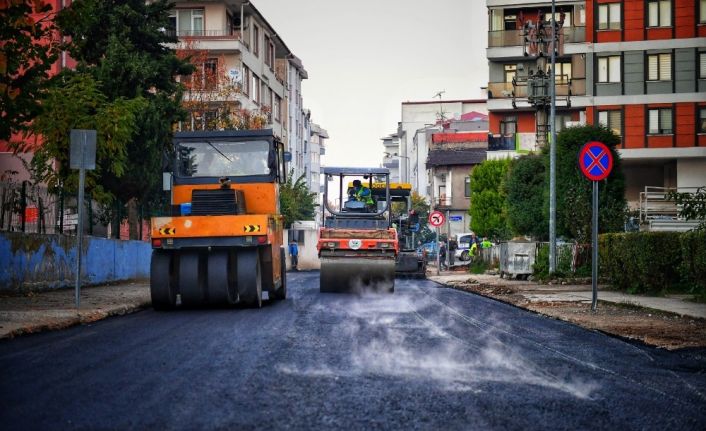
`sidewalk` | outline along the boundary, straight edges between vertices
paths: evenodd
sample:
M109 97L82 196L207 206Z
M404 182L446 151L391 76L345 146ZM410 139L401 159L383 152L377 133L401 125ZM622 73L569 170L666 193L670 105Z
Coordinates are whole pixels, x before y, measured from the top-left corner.
M706 348L706 305L689 301L689 295L669 295L665 297L654 297L642 295L631 295L607 289L606 286L598 286L598 305L596 311L591 310L592 293L590 284L575 285L553 284L541 284L530 281L501 279L498 275L479 275L453 271L444 271L437 277L433 268L428 278L448 287L481 295L556 319L564 320L591 330L596 330L623 338L637 340L650 345L671 350L691 347Z
M75 294L73 289L66 289L22 295L12 294L0 296L0 338L7 338L22 334L37 332L49 329L57 329L64 328L79 324L93 322L110 316L131 313L147 306L151 303L148 281L136 281L117 284L93 287L84 287L81 292L81 306L78 312L75 307Z
M482 274L472 274L449 271L443 271L440 276L431 275L427 278L442 284L455 284L462 283L472 280L482 285L511 287L514 293L522 296L529 302L577 302L590 303L592 299L592 290L591 285L550 285L529 281L502 279L498 276ZM598 285L598 300L617 304L638 306L696 318L706 319L706 304L688 301L690 295L669 295L661 297L628 294L606 289L606 286Z

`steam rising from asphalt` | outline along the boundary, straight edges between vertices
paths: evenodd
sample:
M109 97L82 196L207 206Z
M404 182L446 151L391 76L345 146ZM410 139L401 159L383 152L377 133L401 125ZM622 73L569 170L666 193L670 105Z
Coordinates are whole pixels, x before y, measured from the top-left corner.
M325 304L316 304L311 312L334 322L331 334L345 340L350 340L350 366L337 368L318 364L304 367L282 364L277 367L280 372L311 377L389 376L424 381L438 385L443 390L481 392L483 383L493 382L534 385L564 392L581 399L589 398L599 385L594 383L584 382L551 373L522 356L518 349L500 341L501 332L512 332L496 319L481 321L470 319L463 325L477 325L480 330L474 339L467 339L454 335L453 327L459 327L459 317L444 310L440 304L433 304L431 297L413 302L411 296L398 292L394 294L364 294L358 297L346 295ZM466 326L458 333L468 334L470 329Z

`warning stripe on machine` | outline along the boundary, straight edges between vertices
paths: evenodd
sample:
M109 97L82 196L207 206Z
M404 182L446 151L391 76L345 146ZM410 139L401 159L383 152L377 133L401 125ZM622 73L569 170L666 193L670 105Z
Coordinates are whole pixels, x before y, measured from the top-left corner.
M244 225L243 230L244 228L244 232L249 233L256 232L260 232L261 230L261 229L260 225Z
M176 232L176 228L168 227L164 227L166 228L160 228L159 231L160 235L174 235Z

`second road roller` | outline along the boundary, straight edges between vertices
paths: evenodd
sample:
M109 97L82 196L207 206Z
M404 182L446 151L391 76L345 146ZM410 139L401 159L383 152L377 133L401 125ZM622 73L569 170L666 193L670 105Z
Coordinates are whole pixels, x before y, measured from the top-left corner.
M395 270L395 262L399 249L397 232L392 225L389 168L355 168L325 167L322 172L325 177L323 216L324 223L319 232L317 248L321 263L320 284L320 291L333 293L394 292ZM380 193L380 184L385 184L385 194ZM374 183L378 188L377 193L372 192ZM337 187L336 191L332 192L331 187ZM334 199L337 205L329 199Z

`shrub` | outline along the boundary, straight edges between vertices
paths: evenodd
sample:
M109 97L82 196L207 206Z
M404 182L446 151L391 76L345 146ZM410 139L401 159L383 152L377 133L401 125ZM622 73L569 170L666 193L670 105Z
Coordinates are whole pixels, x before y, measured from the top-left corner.
M680 265L682 261L682 250L679 234L668 232L641 232L637 233L605 234L599 236L599 260L600 264L599 275L608 279L613 287L632 293L657 293L681 287Z
M682 281L690 287L690 292L696 294L702 299L706 299L706 231L701 230L682 234L680 240L682 261L679 268Z
M507 213L505 193L502 184L505 178L510 162L509 160L487 160L474 168L471 174L471 203L469 211L471 218L471 228L477 235L501 239L509 238L509 228L507 222Z
M508 223L514 233L521 235L529 235L536 239L546 240L548 236L548 215L546 211L545 201L549 198L545 193L545 161L540 155L528 155L512 161L510 165L505 183L505 192L507 196L507 215Z

